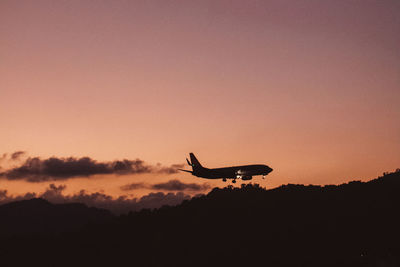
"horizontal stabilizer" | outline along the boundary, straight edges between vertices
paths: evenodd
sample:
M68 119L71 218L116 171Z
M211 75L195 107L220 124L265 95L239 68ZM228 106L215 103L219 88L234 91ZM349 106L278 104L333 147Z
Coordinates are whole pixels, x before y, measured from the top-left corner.
M189 173L194 173L192 171L181 169L177 169L180 171L188 172Z
M186 158L186 160L189 166L192 166L191 162Z

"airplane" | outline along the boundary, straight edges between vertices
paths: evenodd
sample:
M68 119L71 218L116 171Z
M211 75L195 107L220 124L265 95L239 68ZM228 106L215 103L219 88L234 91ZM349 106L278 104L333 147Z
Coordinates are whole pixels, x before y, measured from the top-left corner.
M193 153L190 153L190 161L186 158L188 165L192 167L192 171L182 169L178 169L178 170L190 173L195 176L203 178L212 179L222 179L225 183L229 179L233 179L231 183L236 183L236 179L251 180L253 176L262 175L264 180L266 175L274 170L266 165L257 164L259 165L248 165L218 168L209 169L202 166Z

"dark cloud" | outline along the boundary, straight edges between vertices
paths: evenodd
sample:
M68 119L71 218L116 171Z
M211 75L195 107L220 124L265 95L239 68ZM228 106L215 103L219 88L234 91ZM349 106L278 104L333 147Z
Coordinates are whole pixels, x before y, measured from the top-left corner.
M120 189L126 191L140 189L149 189L167 191L199 191L197 192L204 191L210 189L210 185L206 183L201 184L191 183L184 183L176 179L163 183L151 184L141 183L137 183L127 184L120 187Z
M126 191L134 190L139 189L148 188L147 184L143 183L130 183L132 184L127 184L120 187L121 190Z
M26 154L26 152L24 151L17 151L11 154L11 160L16 160L21 159L19 158Z
M202 184L190 183L183 183L176 179L175 180L171 180L165 183L160 183L152 185L151 188L156 190L177 191L186 191L184 190L193 191L204 191L210 189L210 185L206 184L207 183Z
M128 198L128 196L122 196L115 198L109 195L100 192L90 193L84 190L82 190L72 195L65 195L64 192L67 186L61 185L50 184L46 191L40 194L34 193L26 193L25 195L17 196L9 196L7 190L0 190L0 204L26 199L39 198L37 197L43 198L53 203L83 203L90 207L95 207L107 209L117 214L126 213L130 211L136 211L144 208L148 208L152 209L167 205L171 206L180 204L184 199L190 199L190 196L181 192L173 193L153 192L139 198Z
M103 174L111 174L122 175L148 173L161 173L168 174L177 173L177 169L181 166L176 164L169 167L163 167L160 165L152 166L139 159L133 160L129 160L127 159L108 162L98 162L88 157L77 158L73 157L63 158L52 157L47 159L42 159L38 157L30 157L19 166L0 173L0 177L10 180L25 180L29 182L38 182L64 180L76 177L88 177L92 175ZM17 158L22 155L20 150L19 152L15 152Z

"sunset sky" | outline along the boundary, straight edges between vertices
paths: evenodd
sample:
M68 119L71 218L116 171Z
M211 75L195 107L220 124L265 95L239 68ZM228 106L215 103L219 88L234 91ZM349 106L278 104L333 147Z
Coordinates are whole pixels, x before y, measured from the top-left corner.
M202 164L208 167L217 167L257 163L270 165L274 170L264 181L258 176L252 180L268 188L290 183L334 184L357 180L368 180L400 166L400 0L374 1L302 1L60 1L24 1L2 0L0 8L0 174L22 165L30 158L39 157L42 161L49 158L88 157L97 163L139 159L149 166L160 168L183 163L189 152L194 152ZM0 178L0 188L13 195L44 191L51 184L66 185L65 194L73 194L83 189L91 193L100 192L113 196L139 197L160 190L151 185L177 180L185 184L208 184L201 190L183 190L185 194L206 193L208 188L227 185L221 181L198 179L186 173L171 173L151 171L143 173L106 174L31 182L24 178L11 180L4 175ZM142 183L147 185L131 190L122 190L121 185ZM12 160L11 155L17 151L27 152Z

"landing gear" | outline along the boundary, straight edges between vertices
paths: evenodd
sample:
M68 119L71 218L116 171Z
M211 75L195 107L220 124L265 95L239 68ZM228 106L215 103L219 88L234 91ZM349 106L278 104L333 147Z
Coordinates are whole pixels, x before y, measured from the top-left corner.
M262 179L265 179L265 175L262 175Z
M226 178L223 178L222 181L225 182L227 181Z

